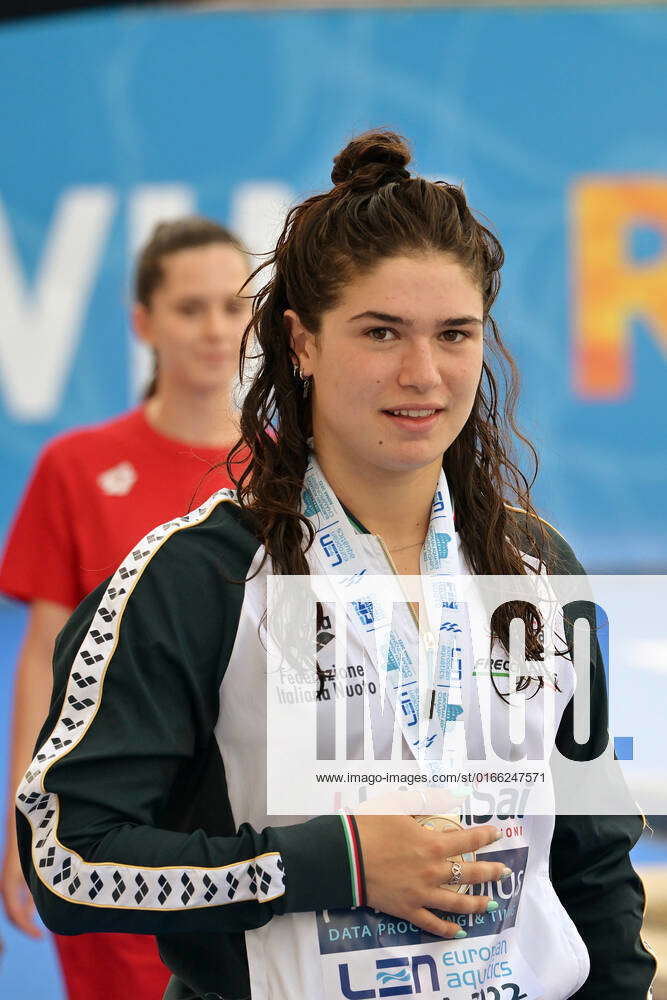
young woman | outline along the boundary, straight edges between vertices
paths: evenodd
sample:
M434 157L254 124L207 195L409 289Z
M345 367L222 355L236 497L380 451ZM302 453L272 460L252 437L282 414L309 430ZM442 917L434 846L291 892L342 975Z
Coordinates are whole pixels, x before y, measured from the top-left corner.
M5 594L29 604L28 626L16 676L10 802L2 884L3 900L9 920L31 937L39 936L17 855L13 795L30 757L51 696L51 662L55 637L84 596L110 574L137 540L159 521L187 512L208 470L223 459L239 432L230 396L235 377L240 340L251 311L247 300L237 294L248 276L248 258L237 239L223 227L208 219L192 217L158 225L137 259L133 319L136 332L155 352L157 373L145 404L129 413L104 424L67 433L50 443L42 453L10 534L0 573L0 587ZM104 998L154 1000L162 996L168 976L152 937L98 935L79 938L56 936L56 945L70 1000L84 1000L99 995L100 968L104 968ZM207 493L231 483L221 468L205 480Z
M216 494L190 515L153 530L113 576L82 603L57 643L53 705L17 797L21 859L45 922L63 933L116 929L158 934L162 957L174 973L167 997L272 1000L392 997L415 994L440 1000L563 1000L567 997L637 1000L646 997L655 964L639 940L644 895L627 857L642 828L638 818L464 816L460 829L427 828L408 814L268 818L266 800L266 587L268 574L419 573L445 582L455 573L524 574L548 568L581 572L566 543L533 515L527 486L508 456L513 386L507 394L509 425L501 413L490 357L509 360L491 315L503 256L498 240L473 217L459 188L409 176L407 146L393 133L370 133L353 140L334 160L333 189L292 208L272 259L274 274L257 299L242 351L251 356L255 333L262 355L244 404L238 453L249 447L252 461L238 480L238 495ZM491 681L487 644L456 601L447 602L451 628L440 628L438 664L449 658L448 691L429 698L429 734L444 757L474 690ZM353 664L364 663L367 678L379 678L383 668L351 614L346 665L324 664L330 629L321 628L318 659L322 706ZM572 666L565 658L550 693L561 747L573 688ZM607 744L603 669L593 660L593 753ZM544 716L544 683L529 691L528 738ZM491 663L503 658L512 607L498 617ZM539 659L541 625L524 610L529 657ZM411 617L395 626L404 654L418 639ZM507 700L495 694L496 713L507 713ZM458 689L452 664L455 652L461 664Z

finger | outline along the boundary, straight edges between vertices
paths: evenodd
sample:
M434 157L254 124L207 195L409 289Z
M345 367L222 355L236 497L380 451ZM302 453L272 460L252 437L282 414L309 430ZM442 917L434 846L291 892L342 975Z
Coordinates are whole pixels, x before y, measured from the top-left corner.
M475 885L479 882L498 882L514 874L511 869L497 861L464 861L461 867L461 882L465 885ZM448 885L452 876L451 871L448 878L443 879L443 884ZM445 862L445 869L451 868L452 862Z
M42 934L34 921L35 909L31 898L23 892L7 891L4 898L6 913L9 921L26 935L34 939L42 938Z
M19 916L19 921L17 925L27 936L35 940L39 939L43 936L41 931L35 921L36 911L32 900L28 899L24 903L21 908Z
M452 921L442 919L426 908L421 908L410 915L408 919L415 925L428 932L436 936L448 939L467 937L467 934L460 925Z
M503 832L495 826L480 826L458 831L444 832L424 830L426 835L440 838L440 842L447 858L453 855L462 854L478 850L480 848L496 842L503 837Z
M426 901L426 906L448 913L480 914L493 912L499 908L499 903L487 896L474 896L468 893L459 893L446 888L439 888L432 891Z
M464 862L460 864L461 872L460 879L455 883L451 881L453 874L452 862L448 860L443 864L446 876L442 881L441 886L455 886L460 883L468 885L487 882L497 882L513 874L512 870L497 862Z

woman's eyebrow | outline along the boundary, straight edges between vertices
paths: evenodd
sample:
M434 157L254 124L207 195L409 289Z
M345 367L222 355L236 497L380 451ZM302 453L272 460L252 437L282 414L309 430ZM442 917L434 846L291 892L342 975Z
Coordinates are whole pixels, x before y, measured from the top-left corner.
M399 316L371 310L369 310L350 317L348 323L355 320L368 318L389 323L399 324L409 327L414 325L412 320L408 320ZM459 325L467 325L472 324L483 325L483 321L479 318L474 316L464 316L460 317L451 317L437 322L436 325L440 327Z
M363 318L369 318L378 320L384 322L400 324L407 326L413 325L412 321L406 320L398 316L376 311L369 310L358 314L349 318L348 322Z
M482 326L483 322L481 318L468 315L469 316L454 317L441 321L441 325L446 326L475 324Z

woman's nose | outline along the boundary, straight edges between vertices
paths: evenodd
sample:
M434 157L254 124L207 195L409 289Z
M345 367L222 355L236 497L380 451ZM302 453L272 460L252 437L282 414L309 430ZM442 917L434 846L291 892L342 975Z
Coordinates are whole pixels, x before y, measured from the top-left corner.
M205 334L212 339L219 339L225 336L227 328L227 318L221 310L213 308L207 311L205 319Z
M401 369L399 375L399 384L404 387L412 387L422 391L426 391L440 384L441 377L431 344L413 344L406 347L402 360Z

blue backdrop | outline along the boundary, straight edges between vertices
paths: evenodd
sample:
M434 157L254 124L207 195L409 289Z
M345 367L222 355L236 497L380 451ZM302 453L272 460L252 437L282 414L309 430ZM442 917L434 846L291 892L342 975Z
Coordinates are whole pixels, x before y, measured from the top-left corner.
M626 274L600 261L607 289L652 268L667 272L667 209L667 136L665 122L667 11L613 9L584 11L440 10L282 13L107 12L4 27L0 36L0 78L3 155L0 195L0 380L0 422L5 470L0 487L0 530L3 534L38 448L54 431L114 414L128 405L130 357L123 302L128 253L156 214L188 204L239 225L256 249L263 249L278 221L280 203L326 186L332 156L351 133L378 124L394 127L412 139L419 171L464 182L471 203L491 220L508 252L498 317L523 374L522 422L539 446L543 469L537 495L542 511L569 537L590 568L659 568L667 565L667 533L664 526L665 422L661 405L667 383L667 316L629 301L618 317L618 353L627 385L596 386L596 371L577 364L576 287L594 311L588 341L604 334L606 294L578 266L596 232L594 215L577 209L576 193L581 184L658 183L647 212L630 196L622 220ZM606 193L611 213L618 209L618 195Z
M462 182L472 205L489 219L506 247L507 261L497 317L523 376L522 424L537 445L543 464L536 495L541 511L563 531L591 570L664 570L667 566L664 397L667 389L667 132L665 128L667 9L515 10L509 9L246 13L109 11L3 26L0 32L0 132L3 148L0 182L0 434L4 472L0 480L0 538L5 532L40 445L59 430L108 417L129 406L143 371L126 328L128 257L155 218L193 208L235 224L254 250L266 249L287 203L327 185L332 156L351 135L373 125L391 126L411 139L419 172ZM35 959L22 962L23 997L57 996L56 988ZM15 648L4 647L5 698Z

